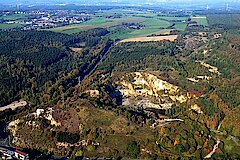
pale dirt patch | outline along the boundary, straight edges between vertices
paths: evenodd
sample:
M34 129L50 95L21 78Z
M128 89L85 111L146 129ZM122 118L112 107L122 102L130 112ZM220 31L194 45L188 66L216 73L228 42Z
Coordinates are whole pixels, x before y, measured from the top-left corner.
M75 48L71 47L70 49L74 52L78 53L82 53L80 52L84 49L82 48Z
M220 75L222 74L219 72L217 67L213 66L202 61L195 61L198 62L203 66L207 68L208 68L209 72L214 73Z
M25 101L18 101L14 102L6 106L2 107L0 107L0 112L6 110L6 109L10 109L14 110L18 108L19 107L23 107L27 105L27 102Z
M119 42L148 42L155 41L153 42L167 40L172 41L176 40L178 36L179 35L172 35L168 36L162 36L146 37L138 37L125 39Z

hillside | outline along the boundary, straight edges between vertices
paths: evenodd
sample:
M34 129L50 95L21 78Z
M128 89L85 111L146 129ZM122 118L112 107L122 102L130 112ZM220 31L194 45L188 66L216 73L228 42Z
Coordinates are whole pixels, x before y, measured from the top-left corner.
M12 31L14 32L0 32L0 36L2 37L0 43L1 55L5 55L5 56L14 58L15 59L21 59L26 61L28 60L32 62L35 66L47 66L60 60L67 56L68 52L64 44L71 39L71 37L63 34L58 34L50 32L40 31L41 32L31 31L25 31L17 32Z
M104 40L99 37L106 34L107 30L97 29L87 31L75 36L70 36L58 33L43 31L21 31L17 32L13 31L0 33L3 38L0 40L0 47L2 51L0 57L1 64L0 85L1 92L0 106L6 105L14 101L22 98L29 101L29 103L35 105L40 102L47 101L45 92L47 89L53 101L58 96L54 92L59 92L58 87L62 86L64 89L68 90L70 86L78 83L78 78L83 78L86 73L93 67L100 57L111 44L107 39ZM80 52L76 52L70 49L73 47L81 49ZM45 98L41 96L45 94Z
M206 158L219 159L235 159L239 158L240 142L239 118L240 108L240 67L239 47L240 39L234 28L226 28L215 19L214 15L206 15L204 22L195 22L188 19L186 31L178 32L177 38L172 41L167 40L143 42L132 42L114 41L110 39L112 32L102 28L92 29L70 35L45 31L22 32L4 40L2 44L9 47L4 51L9 51L11 46L12 52L3 52L0 60L2 68L0 83L0 88L5 92L0 92L1 100L0 104L5 105L12 101L22 99L28 104L14 111L6 110L0 113L1 122L9 121L7 128L12 137L11 144L28 152L32 158L37 157L48 159L58 156L72 159L88 157L93 158L132 159L202 159ZM46 40L38 43L39 39L32 40L29 47L20 45L28 42L34 34L38 37L45 36ZM44 50L51 50L52 48L59 49L46 56ZM20 55L18 50L31 50ZM35 54L39 55L39 61L35 64ZM12 40L19 41L15 47ZM206 26L206 17L209 22ZM175 21L172 16L170 21Z

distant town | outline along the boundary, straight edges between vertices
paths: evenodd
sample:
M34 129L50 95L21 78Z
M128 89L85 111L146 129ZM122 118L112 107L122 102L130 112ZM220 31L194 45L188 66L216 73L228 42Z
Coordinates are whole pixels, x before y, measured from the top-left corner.
M30 11L4 11L0 12L0 30L25 30L42 29L46 29L58 27L68 25L74 24L78 24L86 21L90 19L90 14L75 10L74 11L56 10L51 10L43 11L37 10L34 10Z

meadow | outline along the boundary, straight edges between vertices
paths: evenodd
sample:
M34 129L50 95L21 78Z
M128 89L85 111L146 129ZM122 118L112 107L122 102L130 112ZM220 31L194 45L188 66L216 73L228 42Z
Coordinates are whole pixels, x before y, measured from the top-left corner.
M75 33L86 30L96 28L108 28L114 26L120 25L123 23L139 23L144 21L144 19L143 18L135 17L125 17L123 18L110 19L104 18L94 18L88 21L84 22L80 24L69 25L52 29L50 30L52 31L64 33L69 34Z
M96 28L106 28L110 31L109 38L116 39L124 39L134 37L148 37L154 35L165 34L169 34L171 30L175 30L184 31L187 25L187 19L190 18L186 16L184 17L177 17L173 15L159 14L154 12L122 9L114 9L110 10L106 10L97 12L92 18L92 19L82 23L73 25L69 25L52 29L51 31L64 33L68 34L72 34L89 29ZM123 23L138 24L144 26L140 29L135 29L124 26ZM121 16L118 18L114 17L117 15ZM113 16L114 18L109 18L109 16Z
M21 21L27 19L27 14L14 14L12 15L6 15L0 16L0 20L1 19L9 21ZM0 25L0 29L4 29L3 30L7 29L11 29L21 27L24 25L17 23L1 23Z
M23 26L20 24L13 23L11 24L4 23L0 24L0 29L11 29L21 27Z
M191 21L193 21L197 22L198 25L208 26L208 24L206 16L193 16L195 17L191 17Z
M15 21L16 20L22 20L27 18L27 14L12 14L14 15L10 15L2 16L0 18L1 18L5 20Z

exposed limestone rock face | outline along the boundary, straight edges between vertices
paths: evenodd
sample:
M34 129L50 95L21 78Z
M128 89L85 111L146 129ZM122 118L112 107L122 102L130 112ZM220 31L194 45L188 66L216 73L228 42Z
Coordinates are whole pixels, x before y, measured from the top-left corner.
M8 125L7 129L11 132L14 137L16 134L17 127L20 122L21 122L20 119L16 119L18 120L11 121Z
M196 104L195 104L191 106L191 110L193 110L200 114L203 114L203 112L201 108L202 107L200 107Z
M101 93L97 90L87 90L85 93L89 95L91 96L89 97L98 97L100 94Z
M185 78L188 80L195 83L199 82L199 80L195 78Z
M53 110L54 109L50 108L46 110L44 109L37 109L36 113L33 113L33 115L37 118L39 118L41 116L50 121L51 123L51 125L53 125L57 127L57 126L61 126L61 123L58 123L53 117L52 112L53 114Z
M206 63L202 61L195 61L198 62L203 66L207 68L208 68L209 72L220 75L222 74L219 72L217 67L213 66L211 66L211 65Z
M185 78L191 82L198 83L200 81L209 81L213 78L212 77L204 75L197 75L199 76L189 78Z
M203 80L207 80L208 81L212 79L212 77L208 76L204 75L206 76L197 76L197 78Z
M14 144L18 142L18 139L16 135L18 128L18 124L19 124L24 121L21 120L19 119L16 120L12 121L8 124L7 128L11 133L12 137L13 135L12 143Z
M121 81L119 83L119 90L123 96L124 100L123 101L123 105L135 105L139 107L145 108L166 109L170 109L173 104L178 103L184 103L189 99L192 97L188 95L190 94L184 95L180 92L179 87L178 87L158 78L158 77L152 74L147 73L143 72L133 72L135 73L128 74L122 77ZM136 103L136 97L140 97L138 101Z
M44 109L37 109L36 112L36 117L40 117L40 115L44 113Z

